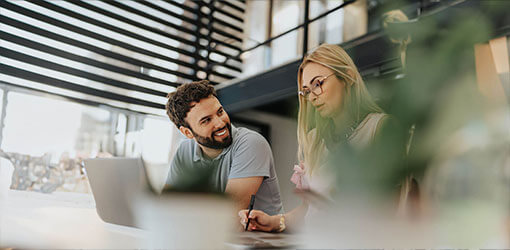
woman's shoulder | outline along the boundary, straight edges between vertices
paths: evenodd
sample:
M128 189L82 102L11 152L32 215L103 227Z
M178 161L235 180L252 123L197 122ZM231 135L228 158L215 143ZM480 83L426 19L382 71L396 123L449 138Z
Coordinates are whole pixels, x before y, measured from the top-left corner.
M356 128L356 132L365 131L365 133L368 129L370 131L375 130L381 125L379 124L385 123L388 118L389 120L389 115L385 113L370 113L365 116L365 117Z
M391 115L384 113L376 113L378 114L377 118L376 127L376 131L377 133L383 129L385 127L389 126L393 126L397 125L397 120Z
M383 113L370 113L367 115L367 119L369 119L378 123L383 121L391 117L389 114Z
M351 143L362 145L368 145L375 137L377 132L382 125L389 119L389 115L385 113L368 113L365 117L359 124L350 138Z

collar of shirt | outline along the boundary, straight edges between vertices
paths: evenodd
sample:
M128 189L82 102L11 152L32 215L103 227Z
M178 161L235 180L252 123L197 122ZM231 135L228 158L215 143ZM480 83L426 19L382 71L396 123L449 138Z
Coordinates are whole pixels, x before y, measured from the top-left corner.
M202 151L198 143L194 140L194 150L193 161L197 162L198 161L210 161L218 159L228 152L231 148L233 144L234 140L234 139L237 135L238 131L237 129L233 124L232 127L231 131L232 135L232 144L228 147L223 149L221 153L215 158L211 160L212 159L209 159L204 156Z

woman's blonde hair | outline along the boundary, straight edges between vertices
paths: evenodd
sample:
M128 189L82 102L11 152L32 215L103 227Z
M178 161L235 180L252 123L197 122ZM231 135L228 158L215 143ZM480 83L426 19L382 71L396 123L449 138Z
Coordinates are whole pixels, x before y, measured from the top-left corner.
M340 47L336 45L326 44L322 44L305 57L298 70L298 89L301 90L303 83L302 76L304 67L311 62L317 63L332 70L337 78L345 83L345 92L342 111L349 118L355 121L361 121L368 113L383 113L382 109L376 104L367 89L357 68L352 60L346 52ZM324 139L331 135L333 124L331 118L322 118L308 100L299 95L298 130L297 128L298 146L298 160L306 165L305 171L311 175L314 170L321 162L325 148Z

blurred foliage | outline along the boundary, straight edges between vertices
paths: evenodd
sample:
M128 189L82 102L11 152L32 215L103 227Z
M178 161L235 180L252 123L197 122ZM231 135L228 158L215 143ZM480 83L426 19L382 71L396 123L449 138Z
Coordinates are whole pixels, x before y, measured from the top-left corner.
M439 13L421 18L415 22L407 22L389 27L388 33L395 34L401 33L400 37L411 36L412 41L407 48L407 63L402 77L398 79L379 79L375 85L376 96L384 95L384 110L399 122L394 126L385 126L374 146L360 152L346 145L342 145L332 154L329 165L336 174L339 191L344 194L382 198L395 197L400 182L407 176L411 174L421 181L428 172L440 173L438 177L428 174L430 183L440 182L446 179L457 181L446 181L439 192L460 197L457 191L448 192L449 185L467 187L466 192L470 192L475 196L479 193L485 194L484 189L491 189L491 183L500 183L490 171L501 171L504 162L500 158L508 154L508 131L501 136L491 137L491 133L498 133L483 119L490 110L477 88L474 49L475 44L488 42L495 33L492 18L502 16L502 10L492 5L477 4L461 8L450 7ZM444 155L446 143L454 134L477 123L482 129L475 130L475 134L486 136L488 149L470 149L463 153ZM429 170L437 165L439 154L459 166L447 173ZM408 129L414 125L416 127L409 154L405 157L405 145L409 138ZM468 144L463 138L448 145L460 148ZM472 186L478 177L484 187ZM387 58L395 58L394 51L390 51ZM491 164L496 170L488 168Z

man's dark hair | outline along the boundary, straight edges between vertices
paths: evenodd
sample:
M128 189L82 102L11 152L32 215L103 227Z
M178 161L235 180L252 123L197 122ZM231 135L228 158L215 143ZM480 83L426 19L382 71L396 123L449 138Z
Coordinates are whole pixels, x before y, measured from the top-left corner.
M193 102L198 102L203 99L207 98L212 95L215 97L217 97L216 91L212 85L210 85L208 79L199 81L183 84L177 88L175 92L169 93L167 96L168 100L166 104L166 112L170 119L178 128L182 126L189 127L189 124L185 120L187 114L193 106L190 104Z

